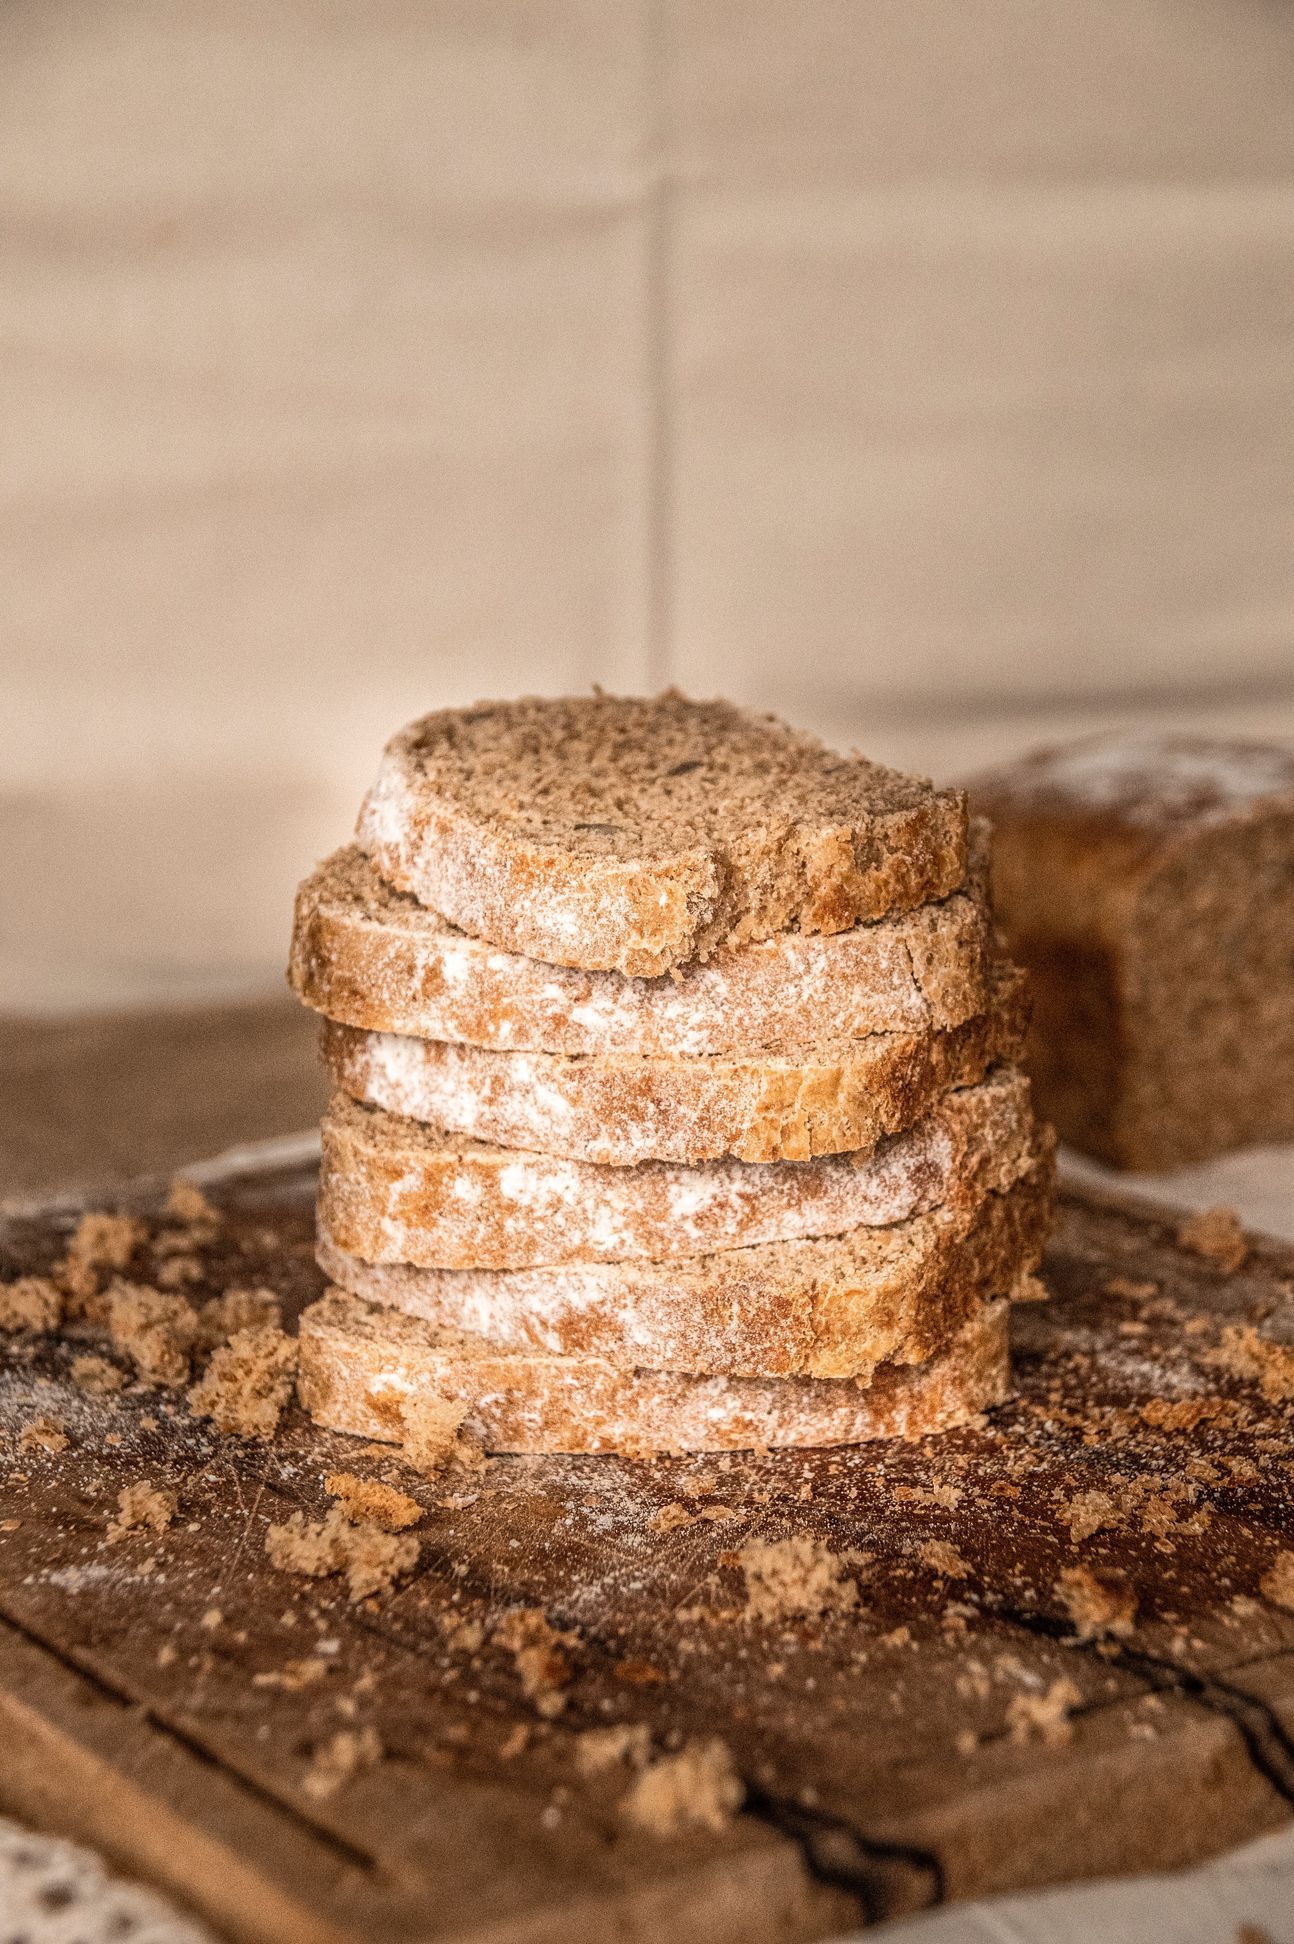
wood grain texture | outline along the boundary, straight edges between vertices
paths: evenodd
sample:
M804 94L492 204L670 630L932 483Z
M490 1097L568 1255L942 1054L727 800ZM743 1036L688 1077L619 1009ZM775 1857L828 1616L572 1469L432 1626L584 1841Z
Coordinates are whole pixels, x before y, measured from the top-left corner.
M1053 1300L1018 1314L1018 1396L982 1427L924 1443L731 1461L521 1460L428 1482L295 1418L271 1446L230 1442L150 1392L96 1401L66 1384L70 1345L13 1344L0 1383L0 1437L40 1410L64 1417L73 1445L59 1457L12 1454L0 1514L20 1520L0 1547L1 1711L13 1750L0 1791L8 1808L44 1816L182 1895L236 1937L646 1938L668 1908L671 1936L814 1935L862 1910L880 1915L1012 1887L1186 1862L1288 1820L1294 1795L1294 1617L1259 1591L1276 1555L1294 1540L1288 1481L1290 1404L1214 1360L1231 1327L1294 1338L1294 1253L1265 1248L1229 1279L1177 1246L1163 1219L1070 1197L1046 1269ZM715 1732L730 1744L749 1789L749 1809L728 1836L660 1846L626 1834L614 1811L619 1782L579 1778L574 1733L606 1722L645 1722L656 1740ZM322 1476L339 1464L395 1478L425 1506L418 1571L397 1589L351 1607L340 1584L277 1574L263 1555L265 1526L293 1509L320 1510ZM224 1239L208 1251L208 1283L268 1282L293 1306L313 1294L308 1172L236 1183ZM751 1620L733 1555L746 1539L798 1533L865 1554L856 1611L778 1625ZM554 1720L535 1713L491 1627L514 1606L538 1606L577 1635L566 1705ZM322 1802L302 1788L317 1747L347 1725L374 1727L386 1758ZM1080 1640L1059 1577L1082 1564L1136 1603L1131 1633ZM104 1540L119 1488L145 1477L177 1492L180 1515L166 1534ZM59 1245L56 1221L10 1222L3 1271L42 1265ZM1054 1744L1028 1728L1027 1710L1064 1680L1072 1705ZM300 1690L265 1684L303 1656L325 1661L325 1675ZM658 1513L676 1505L728 1513L659 1530ZM1106 1517L1085 1533L1080 1511L1106 1493ZM504 1758L519 1726L529 1745Z

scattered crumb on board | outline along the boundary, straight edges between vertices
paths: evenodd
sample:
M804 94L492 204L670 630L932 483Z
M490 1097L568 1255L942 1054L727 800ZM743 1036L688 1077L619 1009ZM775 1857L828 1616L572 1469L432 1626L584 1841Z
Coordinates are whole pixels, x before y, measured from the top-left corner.
M109 1289L107 1300L108 1325L114 1347L131 1359L142 1382L165 1388L178 1388L189 1381L191 1354L197 1334L198 1319L192 1305L183 1296L117 1279Z
M422 1507L410 1496L381 1481L361 1478L355 1474L345 1471L328 1474L323 1482L326 1492L339 1502L347 1518L354 1524L366 1523L387 1532L401 1531L416 1523L423 1515Z
M298 1342L273 1325L238 1329L228 1341L215 1349L202 1379L188 1391L189 1405L197 1416L209 1416L221 1431L243 1437L272 1437L292 1393L297 1364Z
M176 1511L175 1495L144 1480L123 1488L119 1494L117 1515L108 1526L107 1536L110 1541L115 1541L134 1531L141 1530L157 1534L163 1532L171 1523Z
M1181 1224L1177 1232L1177 1240L1180 1246L1213 1263L1225 1274L1233 1274L1242 1267L1249 1252L1239 1218L1230 1207L1216 1206L1193 1215Z
M1075 1628L1078 1639L1089 1640L1111 1635L1123 1635L1132 1631L1137 1609L1137 1600L1129 1587L1111 1575L1099 1573L1083 1564L1062 1570L1056 1582L1056 1596Z
M727 1745L719 1739L689 1742L675 1754L664 1756L639 1774L620 1804L622 1817L633 1827L655 1838L668 1838L699 1829L717 1833L725 1829L740 1808L746 1792Z
M859 1594L855 1580L846 1577L848 1567L867 1563L864 1556L856 1551L834 1554L824 1543L808 1535L800 1534L776 1541L752 1539L736 1552L734 1562L741 1567L746 1583L747 1612L753 1619L773 1621L820 1616L830 1611L847 1612L858 1606Z
M345 1729L337 1732L315 1750L302 1784L304 1792L314 1800L326 1799L363 1770L376 1766L382 1759L384 1750L376 1732L370 1725L359 1729Z
M351 1523L340 1503L331 1507L322 1521L310 1522L300 1510L283 1523L268 1526L264 1545L272 1564L281 1571L315 1578L344 1573L352 1602L387 1589L416 1566L421 1545L415 1536L389 1534L372 1525Z
M61 1290L51 1278L33 1275L21 1277L0 1287L0 1330L9 1333L24 1331L47 1333L57 1328L62 1316L63 1298Z

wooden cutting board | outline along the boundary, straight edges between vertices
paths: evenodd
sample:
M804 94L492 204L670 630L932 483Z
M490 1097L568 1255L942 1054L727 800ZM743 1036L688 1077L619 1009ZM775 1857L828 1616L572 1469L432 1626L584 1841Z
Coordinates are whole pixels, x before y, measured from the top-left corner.
M921 1443L723 1460L510 1459L425 1482L380 1453L291 1417L270 1445L223 1438L164 1393L87 1397L65 1375L79 1343L11 1340L0 1386L0 1805L97 1845L240 1941L722 1939L804 1938L950 1899L1092 1874L1179 1865L1287 1821L1294 1801L1294 1615L1259 1590L1281 1549L1294 1546L1294 1358L1264 1345L1294 1344L1294 1253L1260 1244L1231 1276L1176 1244L1173 1225L1143 1210L1067 1195L1045 1269L1052 1300L1017 1312L1017 1397L982 1426ZM352 1606L341 1582L283 1575L265 1557L265 1528L294 1510L324 1511L323 1475L339 1466L396 1481L425 1505L418 1570L398 1588ZM645 1722L661 1749L693 1735L723 1737L747 1782L748 1808L726 1833L660 1841L626 1831L615 1809L620 1779L581 1780L574 1758L581 1730ZM220 1191L229 1221L207 1258L208 1289L264 1283L296 1308L321 1286L310 1251L312 1168L258 1165ZM749 1538L798 1534L860 1554L856 1610L788 1625L752 1620L734 1553ZM531 1705L492 1624L521 1604L578 1633L563 1712L548 1720ZM3 1276L49 1266L75 1214L67 1207L9 1219L0 1243ZM305 1788L318 1750L340 1730L375 1730L383 1758L322 1799ZM144 1479L176 1492L181 1512L164 1535L105 1536L121 1487ZM1135 1622L1127 1633L1082 1639L1069 1572L1082 1566ZM61 1419L72 1442L62 1454L17 1454L17 1434L38 1413Z

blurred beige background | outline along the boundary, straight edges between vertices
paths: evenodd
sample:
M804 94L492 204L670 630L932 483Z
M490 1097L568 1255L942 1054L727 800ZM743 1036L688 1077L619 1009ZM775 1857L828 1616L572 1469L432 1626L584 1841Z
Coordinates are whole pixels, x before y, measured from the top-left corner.
M10 0L0 12L0 561L4 737L0 741L0 1007L39 1010L258 990L279 978L294 880L344 836L385 734L426 706L512 690L679 683L772 706L881 756L945 776L1049 734L1159 719L1294 734L1294 7L1283 0L781 0L246 0Z

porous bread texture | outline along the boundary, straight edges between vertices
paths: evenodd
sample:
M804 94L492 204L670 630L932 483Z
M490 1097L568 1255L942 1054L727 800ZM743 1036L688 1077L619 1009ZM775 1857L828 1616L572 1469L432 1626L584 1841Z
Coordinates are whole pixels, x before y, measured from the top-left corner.
M949 894L966 871L966 810L962 795L828 749L816 739L722 701L695 702L671 691L654 698L528 698L430 714L404 728L389 743L359 819L357 837L384 877L467 932L547 963L651 977L717 950L792 929L829 933Z
M338 1086L357 1099L453 1133L583 1161L624 1166L651 1159L693 1164L732 1155L745 1162L800 1161L827 1154L865 1151L924 1116L948 1088L976 1083L994 1063L1012 1061L1022 1042L1027 1012L1023 978L1009 968L996 968L991 1007L954 1029L871 1035L864 1039L772 1048L747 1056L706 1056L690 1059L510 1053L362 1031L325 1020L320 1031L323 1060Z
M687 965L672 976L644 979L546 964L465 934L413 899L385 884L369 859L356 846L334 853L297 890L288 980L304 1002L326 1016L357 1028L501 1049L585 1055L615 1053L690 1057L749 1050L797 1038L807 1018L823 1040L960 1024L987 1004L992 939L986 892L987 842L982 828L973 836L971 869L965 888L940 901L828 935L794 931L714 953L707 963Z
M654 1453L859 1443L882 1437L916 1437L957 1427L1006 1398L1009 1382L1006 1302L980 1304L940 1355L919 1366L881 1368L865 1388L846 1380L701 1377L623 1368L593 1357L508 1356L482 1343L447 1337L419 1321L332 1290L302 1314L300 1326L302 1402L321 1426L373 1439L400 1442L408 1403L431 1393L466 1406L466 1427L492 1452Z
M997 912L1011 949L1029 969L1035 1004L1027 1061L1036 1083L1039 1109L1054 1120L1063 1139L1115 1166L1162 1171L1251 1142L1289 1139L1294 1128L1294 751L1258 744L1176 737L1100 739L1036 753L972 784L976 805L994 820L993 877Z
M519 1271L439 1270L364 1263L340 1250L321 1228L317 1258L330 1279L361 1297L421 1318L439 1329L463 1332L506 1351L598 1356L618 1365L707 1374L865 1379L880 1362L911 1363L928 1359L986 1294L1009 1292L1040 1260L1050 1209L1051 1153L1044 1138L1042 1151L1021 1157L1011 1185L986 1192L966 1210L939 1209L891 1227L854 1230L845 1236L734 1249L683 1261L581 1264Z
M319 1207L321 1224L337 1247L370 1263L401 1263L442 1270L506 1270L572 1262L673 1259L757 1244L837 1234L862 1226L893 1224L941 1205L963 1205L989 1186L1004 1186L1022 1164L1033 1128L1027 1079L1012 1069L998 1069L979 1085L950 1091L924 1120L865 1155L828 1156L805 1162L748 1163L727 1159L691 1166L654 1160L618 1169L478 1142L335 1095L323 1122Z

